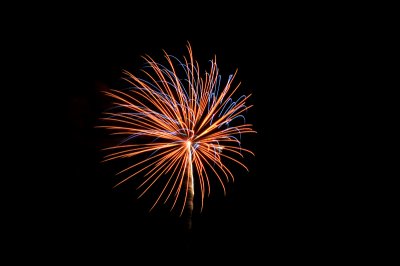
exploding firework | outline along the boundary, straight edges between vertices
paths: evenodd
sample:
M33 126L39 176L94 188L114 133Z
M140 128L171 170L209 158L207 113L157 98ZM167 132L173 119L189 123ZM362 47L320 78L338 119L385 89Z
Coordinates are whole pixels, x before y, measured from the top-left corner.
M231 161L247 169L239 160L244 153L255 154L241 146L241 135L247 133L255 133L251 125L245 122L245 113L251 106L245 105L250 96L243 95L232 100L240 85L232 86L237 71L223 82L216 63L216 58L210 61L211 65L210 71L201 76L198 62L194 60L191 45L187 43L188 57L183 56L183 61L164 52L167 64L163 65L155 61L149 56L144 56L147 65L142 69L143 77L136 76L127 71L123 71L124 75L123 79L131 85L123 90L112 90L104 92L113 99L113 107L102 118L104 124L100 126L115 134L123 136L123 140L119 144L103 149L108 152L103 159L107 161L140 156L141 160L117 172L123 176L114 186L118 186L136 176L141 178L138 188L141 197L152 188L159 188L150 211L159 203L171 203L171 209L180 208L180 216L186 209L191 217L195 192L201 196L200 212L203 208L204 200L211 192L211 178L215 178L226 194L226 183L234 180L234 176L225 163ZM160 182L162 186L153 186Z

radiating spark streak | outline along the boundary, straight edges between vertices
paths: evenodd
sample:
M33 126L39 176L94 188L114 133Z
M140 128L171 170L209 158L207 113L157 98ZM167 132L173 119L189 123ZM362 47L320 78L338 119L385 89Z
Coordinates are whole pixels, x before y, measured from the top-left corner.
M220 176L216 170L214 168L209 162L209 160L214 161L212 160L214 159L209 156L207 156L207 153L201 154L202 153L198 153L199 157L206 163L215 174L218 180L221 184L224 194L225 195L226 195L226 191L224 183L220 177Z
M178 168L180 164L178 161L183 159L177 155L171 162L167 171L171 170L172 167L174 167L173 171L172 172L169 177L167 182L163 188L157 199L154 203L150 209L150 211L155 207L161 198L168 186L170 182L174 176L174 174ZM164 203L168 201L169 196L165 199Z
M240 83L233 85L238 69L224 83L216 63L216 56L211 61L210 70L202 77L198 62L194 60L192 48L187 44L188 55L181 60L163 51L167 64L162 64L147 55L142 57L147 65L141 70L144 77L139 77L125 70L123 79L129 84L129 88L122 90L111 90L104 93L113 100L113 107L103 115L101 127L109 130L110 134L123 137L119 144L102 149L107 153L102 161L108 161L131 158L141 155L146 157L118 171L117 175L128 174L116 183L115 188L140 174L136 188L139 192L139 198L156 188L155 183L164 182L150 209L160 204L171 202L171 211L179 205L181 216L186 208L191 213L193 206L193 196L199 192L200 202L200 212L203 208L205 198L211 195L212 177L217 180L226 196L226 183L234 181L234 176L224 163L230 161L243 167L248 171L247 167L235 157L244 158L244 154L255 154L251 151L241 147L241 134L255 133L251 124L246 124L245 113L253 105L245 105L251 95L243 95L235 99L234 95L240 87Z
M125 182L134 176L155 164L155 162L151 162L150 164L139 170L135 172L126 178L116 184L114 187L116 187ZM158 154L151 158L146 159L123 170L117 173L118 174L120 174L129 170L132 168L144 163L150 160L151 159L155 159L153 158L158 157L162 155L163 155L169 151L166 151L166 152Z
M167 172L167 169L163 169L162 167L159 166L164 166L165 168L165 161L169 160L169 167L171 164L171 160L172 162L174 158L173 157L174 155L178 156L182 156L180 154L176 155L177 152L166 155L167 156L160 160L159 160L153 169L148 172L145 176L152 172L153 172L141 185L136 188L139 189L144 185L158 172L160 172L159 174L147 187L139 196L140 197L151 187L164 172ZM159 167L161 168L157 168L157 167Z

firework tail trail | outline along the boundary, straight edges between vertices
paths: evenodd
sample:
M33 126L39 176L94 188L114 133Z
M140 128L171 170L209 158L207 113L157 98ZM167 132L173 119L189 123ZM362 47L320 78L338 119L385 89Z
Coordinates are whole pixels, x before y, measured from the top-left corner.
M192 145L191 140L187 141L188 164L188 169L187 190L187 194L185 202L185 211L184 211L186 222L185 221L186 229L186 230L190 231L192 227L192 214L194 206L194 179L193 170L192 153L191 148L192 150Z

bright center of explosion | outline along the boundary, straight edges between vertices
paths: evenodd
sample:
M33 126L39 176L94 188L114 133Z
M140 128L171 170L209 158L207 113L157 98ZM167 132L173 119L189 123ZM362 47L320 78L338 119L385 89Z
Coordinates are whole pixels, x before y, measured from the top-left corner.
M187 140L186 143L187 148L190 149L190 148L192 144L193 143L189 140Z

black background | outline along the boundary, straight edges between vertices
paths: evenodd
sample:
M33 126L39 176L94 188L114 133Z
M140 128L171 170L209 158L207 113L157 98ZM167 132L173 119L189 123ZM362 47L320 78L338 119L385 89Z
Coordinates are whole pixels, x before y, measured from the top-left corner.
M27 182L20 194L33 195L39 201L24 201L32 212L23 215L29 222L25 232L30 240L28 246L37 245L36 240L42 239L44 253L51 253L62 259L75 261L79 258L95 261L108 260L135 263L143 257L149 261L171 259L176 262L221 260L234 261L239 258L249 261L267 260L315 259L320 256L328 258L347 253L353 239L347 234L348 222L345 212L352 208L343 208L346 191L338 164L343 164L336 139L343 133L340 128L334 127L335 117L341 107L337 105L338 89L343 76L348 74L344 69L344 53L349 53L351 31L342 32L336 20L327 19L324 12L318 15L285 8L255 12L259 8L223 10L202 8L199 14L162 12L156 13L138 7L127 10L121 7L115 12L99 12L89 9L65 18L57 27L44 31L46 41L30 46L34 58L25 61L36 75L35 84L39 89L33 93L37 103L29 110L41 118L27 121L31 128L42 128L36 139L29 162L40 171L36 178ZM205 210L201 213L194 212L192 233L184 232L181 219L161 208L149 213L145 200L137 200L134 188L126 187L112 188L115 169L109 164L100 163L102 158L101 147L107 143L107 134L94 128L107 103L100 90L120 86L121 69L126 69L136 74L144 62L140 56L148 54L155 58L162 59L162 49L178 57L185 55L187 40L191 43L195 56L203 70L207 69L209 59L216 55L219 68L225 77L238 69L237 80L242 82L241 93L253 93L249 101L254 107L247 113L247 119L258 133L246 138L243 145L253 150L257 156L244 158L250 173L238 169L235 182L229 189L226 197L217 194L205 202ZM29 189L29 184L41 187L34 192ZM38 26L45 25L47 29L51 19Z

